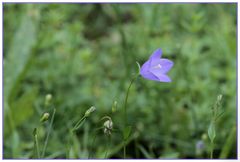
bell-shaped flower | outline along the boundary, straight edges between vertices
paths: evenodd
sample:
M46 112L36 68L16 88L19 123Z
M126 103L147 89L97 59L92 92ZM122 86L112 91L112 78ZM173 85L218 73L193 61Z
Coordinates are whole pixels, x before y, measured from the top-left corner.
M167 72L171 69L174 63L170 60L162 58L161 59L162 51L161 49L157 49L150 57L149 60L144 63L140 70L140 72L141 76L147 79L162 82L171 82L171 79L167 76Z

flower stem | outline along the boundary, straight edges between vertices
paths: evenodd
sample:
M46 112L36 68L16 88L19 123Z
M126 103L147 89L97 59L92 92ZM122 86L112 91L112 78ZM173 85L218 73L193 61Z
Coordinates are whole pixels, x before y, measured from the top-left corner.
M139 74L138 74L136 75L132 78L132 79L128 88L127 91L124 104L124 127L128 126L127 125L127 104L129 92L131 87L133 83L137 78Z
M104 159L106 159L108 155L109 148L111 143L111 136L109 136L108 143L106 149L105 155Z
M49 128L46 139L45 138L44 148L43 146L42 156L41 157L43 158L45 154L46 149L49 137L52 127L55 115L56 111L56 110L54 107L52 116L51 121L49 127Z
M211 144L210 157L210 159L213 159L214 144L212 140Z
M80 127L85 120L86 119L85 114L76 124L73 128L72 131L74 131L80 128Z
M127 90L127 91L124 104L124 131L126 129L127 125L127 103L130 89L133 83L137 78L139 74L138 72L132 79ZM124 160L126 157L126 143L127 139L128 138L124 139L124 145L123 149L124 155Z
M94 145L97 134L97 132L95 132L92 142L92 144L88 155L88 159L90 159L93 151L92 148Z
M85 114L79 121L78 119L78 121L72 129L71 128L69 132L70 134L70 138L68 142L68 151L67 149L68 154L67 152L68 156L71 154L69 154L71 149L71 145L72 145L74 141L73 140L74 136L73 138L74 134L74 132L81 127L87 117L86 116Z
M39 148L38 139L37 132L37 128L36 130L36 134L34 136L34 145L35 153L36 153L35 157L40 158Z

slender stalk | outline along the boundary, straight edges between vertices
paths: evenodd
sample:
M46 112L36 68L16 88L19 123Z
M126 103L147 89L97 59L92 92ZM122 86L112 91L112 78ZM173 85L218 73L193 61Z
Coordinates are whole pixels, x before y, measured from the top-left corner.
M85 114L75 125L69 132L70 134L70 138L68 142L67 156L69 156L69 153L71 149L72 142L71 142L73 138L74 132L75 131L80 128L84 121L85 121L86 117Z
M83 116L76 124L73 128L72 131L74 131L80 128L80 127L85 120L86 118L86 116Z
M127 91L124 103L124 127L128 126L127 125L127 103L130 89L133 83L137 78L139 74L138 74L136 75L135 75L131 81L129 86L127 90Z
M70 158L70 152L72 143L71 142L73 138L73 130L71 129L70 131L69 129L70 137L68 140L68 144L67 147L68 145L67 150L66 157L69 158Z
M132 79L127 90L127 91L124 103L124 131L126 129L127 125L127 103L130 89L133 83L137 78L139 74L137 73ZM126 143L127 139L124 139L124 145L123 149L124 155L124 160L126 157Z
M46 139L45 138L44 148L43 146L42 156L41 157L43 158L45 154L46 149L48 142L49 137L52 127L55 115L56 111L56 110L54 107L52 117L50 123L49 128Z
M220 159L224 159L228 158L229 155L231 151L233 144L236 140L235 138L236 132L236 126L234 126L231 131L228 137L227 138L227 139L222 149L219 157Z
M39 147L37 133L37 128L35 128L33 132L34 138L34 157L39 158L40 158Z
M126 140L124 138L124 148L123 146L124 152L124 160L126 157Z
M103 127L99 127L101 128L98 128L95 130L92 142L91 146L94 146L95 140L97 135L97 131L101 130ZM88 159L91 158L92 152L92 150L93 152L92 147L88 150L91 150L89 152Z
M214 144L212 140L211 144L210 157L210 159L213 159Z
M40 154L39 149L38 138L36 134L35 137L35 141L37 154L37 157L40 158Z
M94 146L95 141L97 134L97 132L95 132L95 134L93 138L91 148L89 152L88 159L90 159L92 154L92 146Z
M111 142L111 136L109 136L109 138L106 151L105 153L105 157L104 157L106 160L110 146Z

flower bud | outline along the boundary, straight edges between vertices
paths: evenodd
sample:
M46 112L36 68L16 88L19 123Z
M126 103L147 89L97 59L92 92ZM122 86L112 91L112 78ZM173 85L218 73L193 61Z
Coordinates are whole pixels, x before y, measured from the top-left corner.
M117 108L117 101L114 101L112 107L112 111L113 113L116 112Z
M103 125L104 129L104 133L108 135L111 135L112 127L113 129L113 124L112 120L108 119L110 120L105 121Z
M93 106L91 106L85 113L85 117L88 117L91 113L95 111L97 109Z
M49 113L44 113L41 118L40 121L40 122L44 122L48 120L49 116L50 116Z
M222 99L222 94L221 94L219 95L218 95L217 99L219 103Z
M45 106L49 106L52 100L52 95L51 94L47 94L45 97Z

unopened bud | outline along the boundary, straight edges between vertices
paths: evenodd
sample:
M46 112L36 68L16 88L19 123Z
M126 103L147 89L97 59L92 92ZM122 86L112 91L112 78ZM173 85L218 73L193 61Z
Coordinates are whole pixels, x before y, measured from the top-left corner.
M40 121L41 122L43 122L47 121L49 117L49 113L44 113L41 118Z
M222 99L222 94L221 94L219 95L218 95L217 99L219 103Z
M114 101L112 107L112 111L113 113L116 112L117 108L117 101Z
M52 100L52 95L51 94L47 94L45 98L45 106L49 106Z
M91 113L95 111L97 109L93 106L89 108L85 113L85 117L88 117Z

